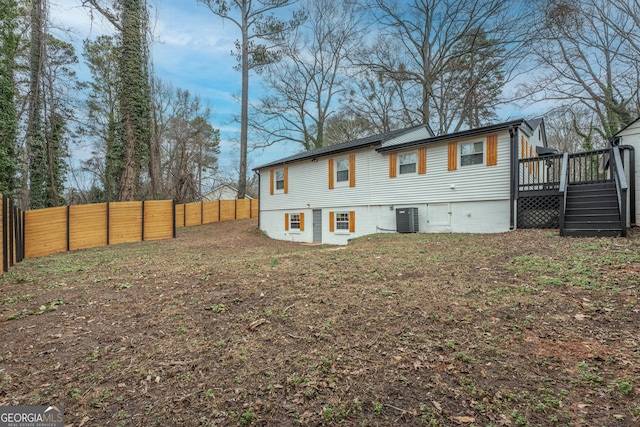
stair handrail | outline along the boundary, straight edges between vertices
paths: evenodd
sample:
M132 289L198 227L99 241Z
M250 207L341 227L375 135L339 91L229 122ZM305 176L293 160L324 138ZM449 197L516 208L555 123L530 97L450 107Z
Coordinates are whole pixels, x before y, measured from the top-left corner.
M616 189L618 201L618 205L620 216L621 233L622 237L626 237L626 192L628 188L628 185L624 171L624 166L621 157L619 147L615 146L611 148L613 156L613 161L611 165L614 178L616 185Z
M564 236L565 222L565 214L567 199L568 176L569 172L569 154L564 152L562 159L562 165L560 177L559 192L561 198L560 209L559 222L560 234Z

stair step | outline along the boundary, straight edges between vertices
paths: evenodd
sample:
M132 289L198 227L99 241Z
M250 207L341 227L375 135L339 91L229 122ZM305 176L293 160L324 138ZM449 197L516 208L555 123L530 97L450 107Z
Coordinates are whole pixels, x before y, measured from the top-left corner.
M616 185L614 181L609 181L607 182L596 183L584 184L570 184L566 187L571 190L598 189L606 189L615 188Z
M587 213L592 213L597 214L601 213L610 214L608 213L614 214L618 214L619 210L617 206L608 206L595 205L591 206L567 206L564 212Z
M622 232L620 229L612 230L588 229L568 229L566 228L560 232L562 236L581 237L618 237L622 236Z
M610 210L618 212L618 203L610 202L603 203L597 202L599 203L591 202L568 202L567 200L567 205L565 210L575 209L584 210Z
M590 229L613 230L620 230L620 221L587 221L569 220L565 220L565 229Z

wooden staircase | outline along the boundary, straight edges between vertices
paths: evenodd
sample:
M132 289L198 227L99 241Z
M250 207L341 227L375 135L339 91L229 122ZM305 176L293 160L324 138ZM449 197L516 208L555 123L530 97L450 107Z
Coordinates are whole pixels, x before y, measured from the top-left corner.
M564 227L561 227L560 234L564 236L623 236L619 206L615 181L608 182L581 184L572 184L567 187Z

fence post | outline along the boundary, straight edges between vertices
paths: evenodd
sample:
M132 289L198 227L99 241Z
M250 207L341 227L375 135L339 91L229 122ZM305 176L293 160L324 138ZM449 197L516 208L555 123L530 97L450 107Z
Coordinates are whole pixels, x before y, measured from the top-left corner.
M15 237L14 206L13 201L9 199L9 259L8 263L9 267L15 264L14 249L15 251Z
M173 238L176 238L177 235L176 230L177 221L176 220L176 202L174 198L172 205L173 219Z
M21 242L22 240L21 248L21 252L20 261L24 260L25 255L26 233L26 212L23 210L21 210Z
M2 264L3 272L7 272L9 267L8 264L8 229L7 206L8 197L2 194L2 211L0 214L0 218L2 222L2 245L3 249L2 256Z
M141 241L144 241L145 239L145 202L144 199L141 203L141 212L142 216L141 221Z
M67 218L66 217L67 222L66 223L67 231L66 236L67 234L67 240L66 244L67 248L67 252L71 250L70 247L70 205L67 205L67 212L66 210Z
M110 245L110 202L107 202L106 207L106 246Z

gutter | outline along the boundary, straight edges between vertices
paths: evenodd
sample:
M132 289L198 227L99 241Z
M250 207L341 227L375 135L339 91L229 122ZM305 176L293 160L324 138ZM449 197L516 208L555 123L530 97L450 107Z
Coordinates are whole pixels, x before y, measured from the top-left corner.
M381 147L375 150L380 153L399 151L418 146L422 146L426 144L432 144L459 140L465 138L471 138L476 136L485 135L489 133L496 132L508 129L510 130L515 127L520 128L524 125L530 128L526 120L522 119L506 123L502 123L497 125L493 125L449 134L442 135L391 146L387 147Z

